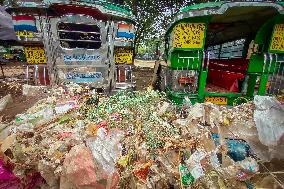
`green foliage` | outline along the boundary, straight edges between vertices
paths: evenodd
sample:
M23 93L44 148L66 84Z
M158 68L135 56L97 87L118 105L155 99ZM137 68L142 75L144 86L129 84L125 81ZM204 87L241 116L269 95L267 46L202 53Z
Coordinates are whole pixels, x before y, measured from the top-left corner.
M125 0L125 3L131 7L132 11L136 18L136 28L137 26L136 35L136 52L140 51L139 53L146 51L150 53L154 53L156 49L157 43L160 44L162 43L165 32L166 29L180 9L187 5L190 5L194 2L187 0L129 0ZM147 46L147 49L141 48L139 46Z

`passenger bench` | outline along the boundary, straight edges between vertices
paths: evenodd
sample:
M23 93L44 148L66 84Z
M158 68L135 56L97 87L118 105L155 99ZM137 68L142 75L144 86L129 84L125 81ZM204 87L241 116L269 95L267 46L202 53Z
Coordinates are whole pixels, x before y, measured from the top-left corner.
M239 90L238 81L245 78L245 74L248 68L248 64L249 60L245 59L241 59L240 58L236 59L214 59L210 60L208 73L208 77L207 81L215 85L226 89L230 91L231 92L239 92Z

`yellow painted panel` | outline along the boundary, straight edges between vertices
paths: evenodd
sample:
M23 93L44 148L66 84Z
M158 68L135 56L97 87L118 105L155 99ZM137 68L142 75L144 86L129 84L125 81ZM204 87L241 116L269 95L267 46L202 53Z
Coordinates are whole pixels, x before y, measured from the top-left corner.
M177 25L176 25L174 29L173 47L176 48L183 48L202 49L204 45L205 32L206 28L206 27L205 23L181 23Z
M118 64L132 64L133 62L133 50L129 49L119 48L120 49L116 49L115 52L115 63Z
M34 37L33 36L33 32L27 31L17 31L16 34L18 36L30 38Z
M284 24L276 24L274 30L274 32L272 38L270 49L272 51L284 51Z
M44 47L24 47L24 49L28 65L29 64L44 64L46 63L46 59L45 52L43 48Z

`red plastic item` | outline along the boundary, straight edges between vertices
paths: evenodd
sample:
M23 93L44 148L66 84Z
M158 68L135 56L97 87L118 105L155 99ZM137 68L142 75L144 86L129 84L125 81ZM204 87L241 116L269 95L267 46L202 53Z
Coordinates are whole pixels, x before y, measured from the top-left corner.
M179 84L184 84L182 85L191 84L195 82L195 79L190 77L180 77L178 80Z
M139 167L133 170L133 174L141 181L145 183L146 183L146 182L148 175L151 164L152 166L152 161L148 161L148 162L144 164L145 163L138 162L136 163L136 167Z
M105 121L100 122L97 126L98 130L100 128L104 129L103 130L106 137L109 133L108 122L104 120Z
M72 136L73 133L71 132L63 132L58 134L58 139L61 140L62 140L71 136Z

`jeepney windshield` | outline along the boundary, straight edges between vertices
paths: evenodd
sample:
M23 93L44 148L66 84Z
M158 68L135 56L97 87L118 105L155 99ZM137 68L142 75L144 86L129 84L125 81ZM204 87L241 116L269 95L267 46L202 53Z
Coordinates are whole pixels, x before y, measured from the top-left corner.
M223 44L212 46L208 47L207 50L210 54L210 58L213 59L223 59L238 58L242 58L244 49L245 41L245 39L240 39L238 40L227 42Z
M96 25L79 24L71 23L64 23L62 22L58 24L58 33L60 41L61 46L64 48L78 48L95 49L99 49L101 46L101 39L100 28Z

